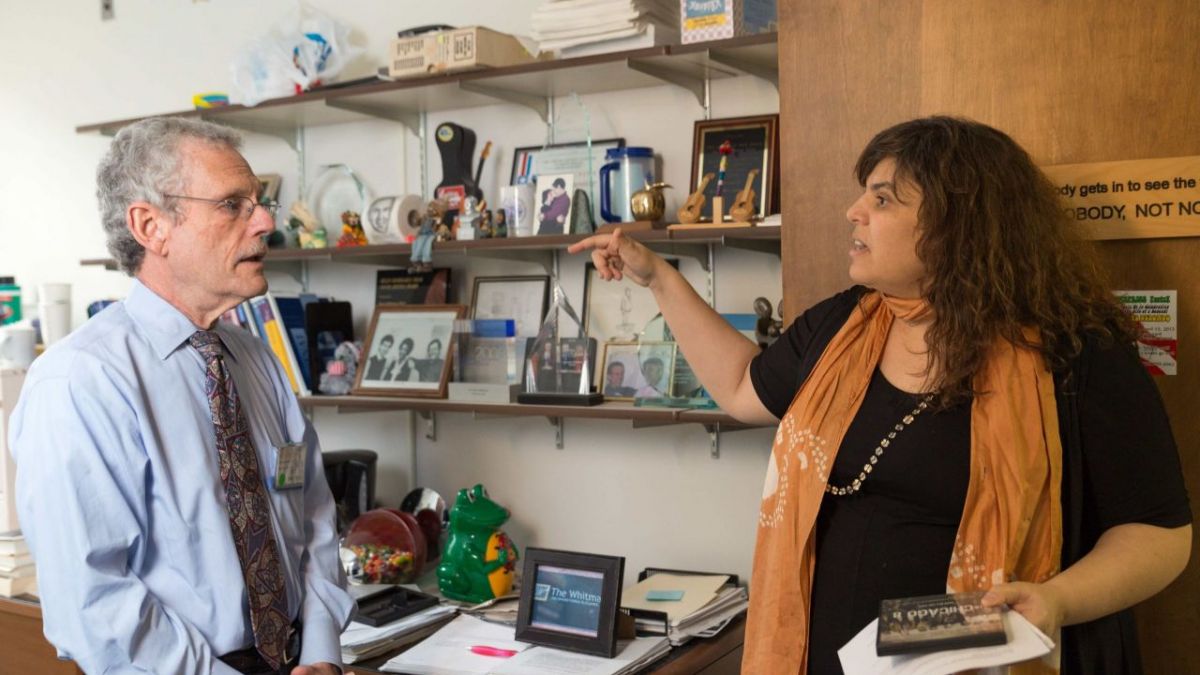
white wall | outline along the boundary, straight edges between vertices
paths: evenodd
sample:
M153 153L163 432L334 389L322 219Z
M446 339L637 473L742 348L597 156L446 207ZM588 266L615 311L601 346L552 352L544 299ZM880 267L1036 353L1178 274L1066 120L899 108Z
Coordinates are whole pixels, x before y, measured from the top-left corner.
M697 425L632 430L629 422L566 420L565 449L554 449L554 429L542 418L473 419L467 414L437 414L437 442L426 441L421 419L413 429L408 412L341 415L323 409L314 416L325 449L365 447L381 452L379 497L392 506L415 484L431 486L452 499L457 489L483 481L496 499L514 511L508 529L519 543L625 555L630 573L649 565L749 572L760 487L772 435L767 429L723 434L720 459L709 458L709 436ZM0 275L14 274L27 290L44 281L72 281L77 325L88 301L122 295L130 283L122 274L78 266L79 259L106 256L94 200L94 170L109 141L97 135L75 135L77 125L186 109L194 92L230 90L229 63L237 50L293 5L285 0L236 1L116 0L116 20L102 23L95 1L35 3L0 0L0 195ZM691 94L666 86L581 98L590 113L592 137L624 136L630 145L651 145L662 155L665 179L677 187L668 205L672 211L688 185L692 123L704 113ZM505 32L526 33L529 16L541 0L406 2L312 0L313 5L354 26L353 39L367 50L348 75L364 76L384 61L387 43L396 29L425 23L482 24ZM377 121L308 129L306 166L310 182L320 165L341 162L355 167L377 195L420 191L418 139L396 123ZM487 194L506 182L513 147L542 143L547 128L532 112L506 104L430 116L429 128L451 119L496 142L481 182ZM754 296L781 297L779 259L765 254L721 250L717 257L717 308L722 311L749 311ZM353 301L359 331L365 328L373 298L374 267L312 262L309 285L314 291ZM714 83L713 118L778 111L775 89L750 77ZM279 139L247 135L245 154L257 172L283 174L283 203L295 199L299 174L297 155ZM508 262L458 258L434 261L455 266L457 299L466 303L474 274L537 273L540 268ZM580 140L583 115L574 103L560 99L557 141ZM563 258L563 285L577 304L582 291L582 260ZM695 261L683 260L682 271L701 289L704 273ZM432 183L440 174L436 150L430 147Z

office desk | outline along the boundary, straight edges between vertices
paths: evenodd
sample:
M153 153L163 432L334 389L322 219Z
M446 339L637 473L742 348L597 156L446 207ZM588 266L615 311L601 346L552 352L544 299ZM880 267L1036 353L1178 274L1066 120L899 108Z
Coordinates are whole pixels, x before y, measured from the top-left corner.
M0 673L24 673L42 675L83 675L82 671L72 661L62 661L57 659L55 650L43 637L40 607L36 602L15 598L0 598Z
M40 608L36 602L19 599L0 598L0 673L25 673L40 675L84 675L73 662L57 660L55 649L43 638ZM646 672L656 675L736 675L740 669L745 626L744 616L735 620L719 635L713 638L693 640L684 646L674 649L665 657L651 666ZM397 652L349 666L354 672L369 675L382 672L375 669L381 666Z
M641 672L657 675L736 675L740 672L745 626L745 615L735 620L717 636L709 639L695 639L681 647L675 648L665 657ZM347 668L359 675L374 675L383 671L376 670L402 650L351 665Z

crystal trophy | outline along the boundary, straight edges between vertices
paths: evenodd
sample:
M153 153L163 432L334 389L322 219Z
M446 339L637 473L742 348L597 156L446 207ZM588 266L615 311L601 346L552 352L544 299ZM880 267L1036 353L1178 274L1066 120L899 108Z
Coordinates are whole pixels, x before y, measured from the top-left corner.
M536 337L531 339L524 358L524 390L516 397L519 403L590 406L603 402L602 394L593 392L591 378L596 355L596 340L583 335L582 323L557 280L553 281L553 301ZM563 337L560 331L559 314L565 314L574 324L578 337Z

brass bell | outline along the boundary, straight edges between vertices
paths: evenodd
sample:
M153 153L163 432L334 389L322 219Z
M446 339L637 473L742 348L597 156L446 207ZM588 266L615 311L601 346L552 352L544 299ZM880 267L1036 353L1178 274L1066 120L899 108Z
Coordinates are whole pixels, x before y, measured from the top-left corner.
M637 221L658 221L662 219L665 213L665 199L662 189L671 188L669 184L658 182L656 183L648 183L645 188L634 193L631 199L631 213Z

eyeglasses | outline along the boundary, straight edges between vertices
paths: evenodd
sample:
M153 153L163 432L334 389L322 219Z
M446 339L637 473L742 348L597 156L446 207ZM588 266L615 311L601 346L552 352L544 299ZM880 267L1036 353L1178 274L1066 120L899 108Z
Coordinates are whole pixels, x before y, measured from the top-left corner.
M224 199L216 199L167 194L163 197L206 202L216 205L231 217L249 221L253 215L256 208L262 208L267 210L273 218L277 215L280 205L274 202L264 203L259 203L248 197L232 197Z

